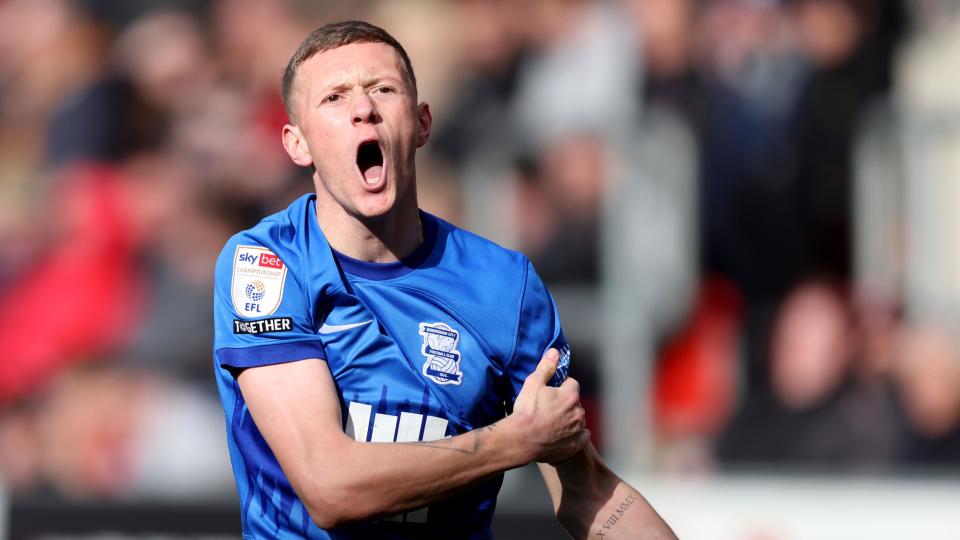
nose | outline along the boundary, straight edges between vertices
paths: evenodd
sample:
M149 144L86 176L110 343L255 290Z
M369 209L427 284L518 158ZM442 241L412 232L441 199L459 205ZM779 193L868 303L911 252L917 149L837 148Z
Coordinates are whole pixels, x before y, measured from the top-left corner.
M353 112L352 116L354 124L369 123L374 123L378 121L378 114L373 101L365 92L357 96L354 101Z

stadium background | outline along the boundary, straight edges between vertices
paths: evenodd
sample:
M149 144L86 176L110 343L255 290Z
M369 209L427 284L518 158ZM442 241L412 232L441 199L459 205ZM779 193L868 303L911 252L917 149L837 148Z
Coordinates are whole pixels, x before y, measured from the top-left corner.
M614 466L652 500L683 539L960 538L960 343L960 3L952 0L323 0L5 0L0 5L0 389L0 538L236 537L239 521L211 368L211 282L213 261L226 237L312 188L307 175L291 167L278 141L284 115L277 91L282 68L305 32L327 21L362 17L386 27L407 47L435 119L434 138L418 156L420 197L424 208L530 255L558 299L595 441ZM499 502L498 538L561 536L534 470L510 472Z

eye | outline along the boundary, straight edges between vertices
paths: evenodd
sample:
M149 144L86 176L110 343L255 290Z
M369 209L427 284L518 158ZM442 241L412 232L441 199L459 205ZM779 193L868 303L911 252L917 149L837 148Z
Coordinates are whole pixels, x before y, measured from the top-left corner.
M385 86L381 86L376 89L377 93L389 94L396 93L396 91L393 87Z
M341 100L341 96L338 94L331 94L323 99L321 103L333 103Z

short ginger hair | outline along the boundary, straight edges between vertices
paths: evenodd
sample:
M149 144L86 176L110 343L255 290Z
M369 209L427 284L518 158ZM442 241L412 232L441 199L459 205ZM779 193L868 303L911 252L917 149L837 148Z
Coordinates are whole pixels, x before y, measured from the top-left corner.
M281 83L281 96L288 116L292 121L294 117L292 102L293 87L299 66L313 56L319 53L353 43L383 43L395 49L401 58L405 78L415 95L417 90L416 79L410 58L404 48L394 37L378 26L362 21L351 20L327 24L311 32L298 47L286 66Z

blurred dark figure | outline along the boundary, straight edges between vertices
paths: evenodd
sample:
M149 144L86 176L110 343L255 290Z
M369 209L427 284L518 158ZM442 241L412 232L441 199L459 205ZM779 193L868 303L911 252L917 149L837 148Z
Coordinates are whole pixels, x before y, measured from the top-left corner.
M802 185L801 197L807 240L805 246L810 261L808 267L844 278L850 278L851 232L851 202L852 144L861 125L864 113L880 97L889 91L892 80L892 63L895 51L905 28L904 7L897 0L796 0L791 9L802 52L812 67L811 77L800 93L798 108L790 134L796 147L795 182Z
M519 225L521 249L530 256L545 281L550 284L567 283L595 284L599 278L599 229L602 197L609 181L610 174L605 145L600 137L589 133L573 133L550 143L542 152L537 163L530 169L518 188L519 194L516 220Z
M892 55L903 26L902 5L892 0L794 0L781 7L777 4L719 0L708 4L703 19L701 52L705 73L702 206L704 268L730 276L747 297L747 323L748 377L751 387L764 381L764 358L753 352L767 350L769 316L792 286L809 275L826 275L846 283L850 277L851 230L851 147L863 113L873 100L889 90Z
M443 160L460 167L475 153L487 151L485 146L509 143L502 138L511 136L504 128L509 125L509 107L517 86L520 66L527 47L516 16L516 3L509 0L460 0L454 4L454 12L459 28L461 76L455 83L450 110L439 119L430 146Z
M79 161L114 161L121 158L136 145L142 136L130 121L137 116L132 110L139 107L135 93L126 80L111 72L108 67L107 28L104 22L93 18L88 13L77 12L67 36L74 36L62 49L71 52L59 61L87 67L83 74L74 73L72 79L74 86L55 109L49 125L47 159L48 165L57 168Z
M908 332L903 341L901 355L894 371L901 399L909 421L910 432L899 457L903 465L915 467L925 466L941 468L960 464L960 349L954 335L933 327L920 326Z
M694 0L629 0L628 11L638 30L644 71L640 98L646 107L664 107L681 117L696 135L702 130L703 90L695 55L698 17L702 8Z
M739 413L717 444L717 456L723 464L735 467L751 466L853 471L886 467L893 461L902 427L894 404L882 394L862 390L860 383L854 376L855 354L850 313L839 290L825 282L813 281L799 286L788 296L775 321L772 336L770 376L770 386L749 394Z

